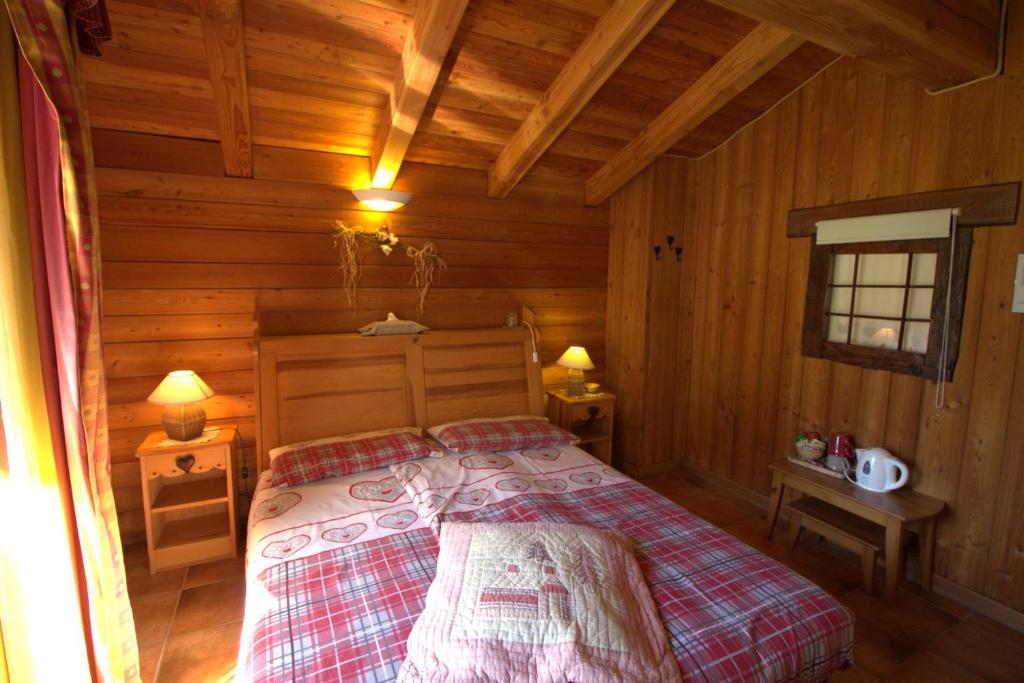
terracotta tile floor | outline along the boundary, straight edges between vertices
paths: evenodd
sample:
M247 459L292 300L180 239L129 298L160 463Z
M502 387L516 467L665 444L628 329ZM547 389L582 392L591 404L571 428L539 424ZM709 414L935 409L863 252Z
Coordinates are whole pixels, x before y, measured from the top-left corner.
M144 544L125 548L128 589L134 613L143 681L166 683L184 682L195 683L230 681L233 677L244 606L244 561L241 557L150 575Z
M860 562L850 553L806 534L796 552L789 553L784 541L785 533L778 532L771 542L763 537L763 513L747 503L674 474L648 480L647 485L770 556L780 560L824 588L856 613L855 668L831 677L831 683L867 682L1024 681L1024 634L1004 628L940 596L921 593L914 584L903 584L894 610L860 588ZM134 609L144 681L201 683L231 680L243 613L244 586L242 558L149 575L144 546L129 546L126 553L129 592Z

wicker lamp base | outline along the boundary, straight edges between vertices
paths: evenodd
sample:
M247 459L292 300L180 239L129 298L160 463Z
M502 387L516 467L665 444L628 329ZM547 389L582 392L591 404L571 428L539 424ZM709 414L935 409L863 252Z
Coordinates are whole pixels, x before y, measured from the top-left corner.
M162 423L167 434L172 440L187 441L201 436L206 422L206 415L203 409L196 404L166 406L162 416Z
M568 370L568 381L566 391L566 395L576 397L581 396L585 393L584 380L584 374L583 370L574 368Z

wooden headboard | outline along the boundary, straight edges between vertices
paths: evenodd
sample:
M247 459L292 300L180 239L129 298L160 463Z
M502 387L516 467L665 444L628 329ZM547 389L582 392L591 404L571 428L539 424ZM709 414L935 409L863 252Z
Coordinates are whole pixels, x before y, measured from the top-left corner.
M352 333L259 337L257 344L257 465L261 472L269 466L268 450L278 446L299 441L400 426L426 427L464 418L543 413L543 388L540 362L534 362L530 332L523 328L429 331L419 335L364 337Z

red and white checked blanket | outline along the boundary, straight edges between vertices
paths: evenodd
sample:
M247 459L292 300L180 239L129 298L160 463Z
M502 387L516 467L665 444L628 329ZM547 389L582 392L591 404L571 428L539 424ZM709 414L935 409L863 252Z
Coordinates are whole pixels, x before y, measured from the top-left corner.
M604 478L599 486L551 492L533 485L516 496L486 500L478 507L442 513L453 521L566 523L616 529L633 539L638 562L667 629L669 641L685 680L713 682L740 681L819 681L852 663L853 615L833 598L801 576L627 477L616 483ZM406 655L406 642L435 574L438 544L420 518L409 528L275 563L249 575L246 612L237 676L244 681L393 681ZM520 453L503 452L523 470L527 467ZM446 458L416 461L425 472ZM366 478L383 479L385 471L362 473ZM405 497L402 507L414 505ZM563 452L580 450L566 445Z

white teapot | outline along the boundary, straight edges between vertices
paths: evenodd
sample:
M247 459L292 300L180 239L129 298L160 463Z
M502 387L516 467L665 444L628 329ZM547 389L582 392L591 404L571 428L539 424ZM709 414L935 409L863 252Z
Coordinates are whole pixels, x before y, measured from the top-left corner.
M885 492L899 489L907 483L909 478L909 470L906 464L883 448L876 447L866 449L856 448L856 466L845 471L846 478L861 487L872 491ZM855 477L851 476L851 472L855 473Z

